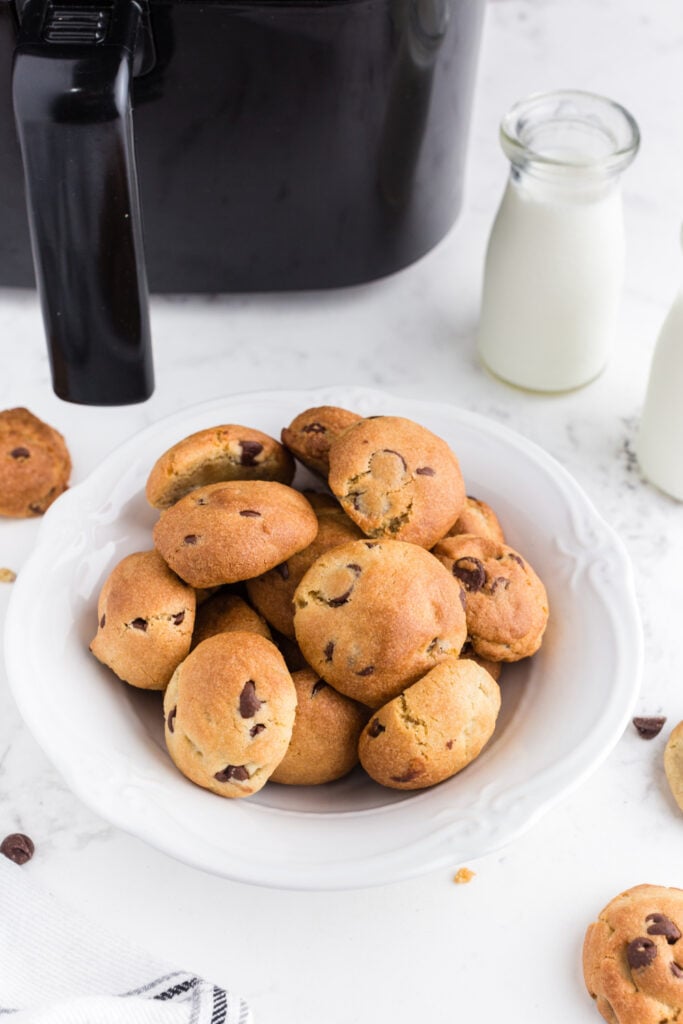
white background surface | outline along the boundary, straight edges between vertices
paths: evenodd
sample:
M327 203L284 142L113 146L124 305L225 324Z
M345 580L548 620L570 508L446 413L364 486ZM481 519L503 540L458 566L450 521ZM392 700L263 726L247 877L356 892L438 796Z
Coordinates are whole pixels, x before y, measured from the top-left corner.
M488 6L473 119L464 212L449 238L419 264L386 281L341 292L314 295L156 300L153 306L157 391L143 407L101 410L67 406L52 395L35 296L0 292L0 335L3 341L0 407L23 404L65 433L74 459L74 483L83 479L114 446L148 423L184 405L236 391L345 383L381 387L393 393L446 400L504 422L539 443L565 464L624 540L634 563L645 633L646 667L638 713L668 716L660 737L644 742L630 726L608 760L580 790L543 818L512 846L468 865L477 875L468 885L454 886L452 869L384 888L336 893L295 893L232 884L185 867L107 825L72 796L26 730L0 674L0 832L25 831L35 839L36 855L24 870L61 898L152 951L241 992L252 1003L259 1024L407 1024L415 1019L587 1023L600 1019L583 988L579 958L585 927L612 895L639 882L682 886L683 817L667 791L660 759L668 732L683 716L679 647L683 541L683 508L643 482L633 459L633 444L655 337L679 283L682 263L678 239L683 210L683 25L677 0L492 0ZM641 126L643 148L624 180L628 260L617 351L603 377L577 393L546 398L515 391L483 373L473 347L485 243L508 170L497 143L498 120L512 102L532 91L563 87L600 91L629 107ZM0 522L0 563L20 571L38 530L38 522ZM0 613L3 617L12 587L1 586Z

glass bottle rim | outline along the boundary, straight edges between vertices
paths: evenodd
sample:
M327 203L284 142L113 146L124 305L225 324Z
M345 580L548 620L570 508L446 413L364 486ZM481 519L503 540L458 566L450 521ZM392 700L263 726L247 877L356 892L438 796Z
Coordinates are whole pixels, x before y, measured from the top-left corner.
M503 150L515 166L531 165L548 171L568 169L589 174L608 175L622 171L632 162L640 146L640 131L634 116L622 105L604 96L581 90L556 90L534 93L513 104L500 123L500 139ZM558 144L559 131L568 133L571 141L563 147Z

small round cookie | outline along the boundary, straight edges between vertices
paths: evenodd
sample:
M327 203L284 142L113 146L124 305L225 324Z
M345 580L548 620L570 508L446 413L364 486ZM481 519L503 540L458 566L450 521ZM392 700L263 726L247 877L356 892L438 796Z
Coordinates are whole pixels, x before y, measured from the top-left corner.
M626 890L609 902L586 932L583 948L583 971L586 986L604 1019L612 1024L666 1024L678 1020L683 1001L683 889L643 884Z
M297 693L297 706L292 737L286 754L271 776L271 781L289 785L319 785L339 779L353 769L358 762L358 739L370 713L369 709L337 692L325 682L312 669L305 669L292 674Z
M223 797L236 798L248 796L261 789L285 754L291 738L296 706L296 689L282 657L273 643L254 633L232 632L213 636L197 646L179 666L171 679L164 698L165 740L172 759L181 772L193 782Z
M467 636L461 584L425 549L405 542L361 540L337 547L318 558L302 579L295 593L295 634L305 659L320 676L342 693L371 707L377 707L394 697L446 657L458 654Z
M358 415L345 409L332 406L322 406L308 409L296 416L288 426L281 430L281 439L284 446L301 462L310 469L326 478L329 470L329 445L346 429L362 418Z
M467 496L465 506L455 523L445 536L454 536L462 534L472 534L483 537L501 544L505 543L504 533L497 517L492 508L484 502L471 496Z
M530 565L513 548L470 534L445 539L434 546L433 553L465 588L468 639L476 653L483 658L495 661L515 661L533 654L540 647L548 618L548 600L543 584Z
M71 459L62 435L23 407L0 411L0 516L27 518L42 515L55 499L67 489L71 468Z
M498 683L502 672L502 661L492 661L481 657L474 652L471 644L468 640L464 645L460 653L460 659L470 659L485 669L493 678Z
M275 629L291 639L295 638L293 597L297 587L306 572L319 556L332 548L363 537L362 532L346 515L336 501L329 499L330 504L319 504L315 510L319 525L317 535L310 545L265 574L247 581L246 586L249 599L256 608Z
M666 744L664 754L664 768L670 790L679 808L683 811L683 722L679 722L671 732Z
M451 657L442 662L372 715L360 738L359 755L363 768L376 781L391 788L411 790L432 786L456 774L477 757L493 733L501 703L500 690L488 672L474 662Z
M164 689L176 668L189 652L195 617L196 601L194 590L175 575L155 550L132 553L116 565L102 587L98 602L98 630L90 646L92 653L122 680L138 688L154 690Z
M464 508L466 495L458 460L445 441L413 421L401 417L381 416L359 421L334 442L330 449L329 486L351 519L370 537L402 540L430 549L452 526Z
M197 608L191 646L193 648L210 637L225 632L251 632L256 633L268 639L272 639L270 630L264 619L241 596L226 591L215 594Z
M194 587L203 588L245 580L264 573L309 545L317 535L318 521L308 501L292 488L274 481L232 481L199 488L182 498L162 514L153 531L154 544L164 559L179 576Z
M217 426L194 433L175 444L158 458L149 475L146 485L146 496L149 503L156 508L168 508L182 497L199 487L230 480L272 480L287 484L291 483L295 470L294 460L290 454L279 442L258 430L238 425L231 424Z

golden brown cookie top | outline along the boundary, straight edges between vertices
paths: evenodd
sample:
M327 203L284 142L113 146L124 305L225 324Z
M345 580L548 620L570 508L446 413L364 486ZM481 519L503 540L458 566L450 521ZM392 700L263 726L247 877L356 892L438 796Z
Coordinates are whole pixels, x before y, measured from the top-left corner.
M359 415L342 408L333 406L321 406L308 409L297 415L288 426L282 429L281 438L284 445L306 466L323 477L327 477L329 466L329 449L332 442L350 426L362 418Z
M421 425L402 417L380 416L360 421L346 431L332 444L329 455L330 467L328 482L346 512L369 537L402 540L430 548L450 529L464 507L466 495L458 460L446 442Z
M548 618L548 600L543 584L533 569L517 551L504 545L469 533L443 539L433 549L433 553L456 579L461 582L465 590L468 639L476 653L485 659L511 661L533 654L540 646Z
M27 518L41 515L67 487L71 471L71 459L63 437L59 432L22 407L0 411L0 515L17 518Z
M464 508L453 526L445 536L454 536L462 534L473 534L500 543L505 543L503 530L496 514L488 504L471 496L467 496Z
M602 1016L613 1024L660 1024L677 1021L683 1009L683 889L643 884L627 890L611 900L587 930L583 950L583 966L585 983Z
M377 541L361 540L336 547L319 557L302 579L295 593L295 634L306 661L340 692L374 708L395 696L445 657L459 653L467 633L460 584L430 553L419 546L398 541Z
M310 544L318 532L318 519L304 496L288 486L272 481L232 481L199 488L182 498L162 514L153 531L154 545L175 572L194 587L203 588L244 580L263 573Z
M158 508L167 508L188 493L199 487L228 480L274 480L288 485L294 477L294 462L290 454L279 442L259 430L234 424L226 424L204 429L182 439L159 456L150 473L146 485L146 497L151 505Z
M226 591L220 591L198 606L192 638L192 647L195 647L204 640L223 632L253 632L271 640L271 632L263 617L256 611L240 596Z

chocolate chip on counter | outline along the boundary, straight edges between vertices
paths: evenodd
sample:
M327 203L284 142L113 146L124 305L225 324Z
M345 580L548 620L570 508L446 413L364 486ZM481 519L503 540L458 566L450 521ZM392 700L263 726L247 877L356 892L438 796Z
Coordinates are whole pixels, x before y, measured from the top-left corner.
M248 517L252 518L261 517L261 513L256 510L247 509L239 511L240 516L244 517Z
M12 458L17 459L26 459L30 457L30 451L25 447L21 446L14 449L9 453Z
M672 961L670 964L671 973L678 978L683 978L683 970L676 962Z
M681 931L673 921L665 915L658 913L652 913L645 918L646 922L653 922L647 929L648 935L661 935L666 937L668 944L675 944L681 937Z
M285 581L289 579L290 575L289 567L287 562L284 562L274 568Z
M369 665L354 674L361 677L366 677L374 674L375 669L375 665Z
M239 700L239 708L241 717L246 718L252 718L260 708L263 702L256 696L255 687L255 682L249 679L245 684L241 692Z
M633 723L639 735L645 739L652 739L658 735L666 721L666 717L633 717Z
M183 544L191 546L196 545L198 539L197 535L192 534L190 535L186 535L183 539Z
M435 470L427 465L423 467L418 467L415 471L417 475L429 476L432 477L435 475Z
M319 679L313 686L311 692L311 697L315 696L317 693L328 685L324 680Z
M172 616L172 620L174 625L180 625L184 620L185 616L185 612L184 610Z
M0 853L18 865L23 865L32 858L34 851L34 844L30 837L24 834L18 833L14 833L5 837L0 846Z
M475 592L482 589L486 581L486 573L483 563L477 558L470 556L465 556L456 560L453 565L452 570L453 575L460 580L465 588L467 592Z
M375 718L371 723L368 729L368 736L372 738L377 738L382 732L386 731L386 727L382 725L378 718Z
M130 627L140 631L145 632L148 627L148 623L146 619L139 617L130 622Z
M169 713L167 720L167 726L170 733L174 733L174 722L177 712L177 706L174 706Z
M326 433L327 429L324 425L318 422L313 422L301 428L303 433Z
M335 645L334 641L329 641L326 646L324 650L324 656L326 662L332 662L333 656Z
M627 959L629 966L633 969L643 968L649 966L655 959L657 955L657 948L655 944L652 940L642 937L638 937L630 942L627 947Z
M249 733L252 738L259 734L266 729L266 725L262 723L257 723L250 729Z
M255 459L263 450L263 444L253 441L239 441L241 451L240 464L247 467L256 465Z
M242 781L249 779L249 773L244 765L228 765L222 770L214 774L214 778L220 782L226 782L231 780Z

